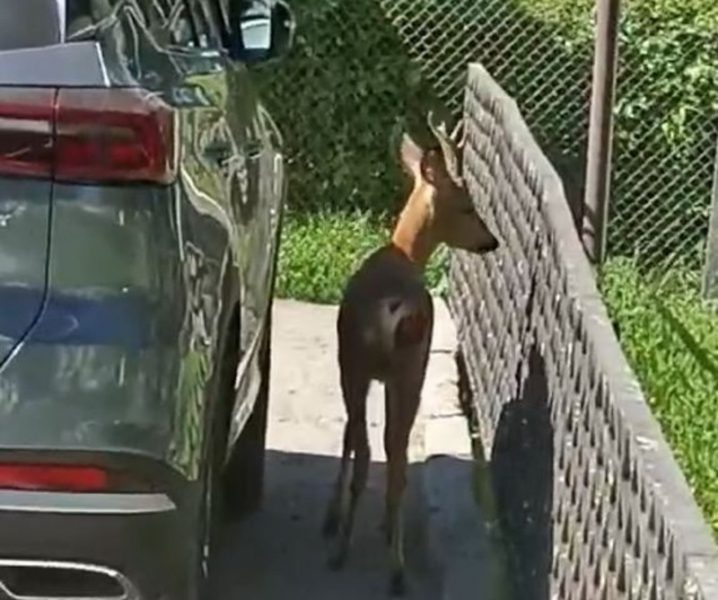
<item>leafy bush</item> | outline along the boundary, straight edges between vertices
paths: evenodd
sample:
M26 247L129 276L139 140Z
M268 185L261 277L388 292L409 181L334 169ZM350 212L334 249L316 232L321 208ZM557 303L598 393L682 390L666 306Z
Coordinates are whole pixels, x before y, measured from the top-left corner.
M345 283L367 255L388 241L388 231L383 221L367 213L336 213L304 214L291 213L287 216L280 248L277 296L324 303L335 303L339 301ZM444 283L446 252L440 248L427 267L427 283L433 292L439 293Z
M716 141L718 137L718 5L714 0L635 0L628 3L621 29L621 62L618 82L613 217L609 233L609 242L614 254L635 252L654 265L676 251L698 266L706 239Z
M335 0L305 0L292 3L298 22L296 45L292 52L280 65L273 65L257 73L262 94L284 135L289 157L289 180L291 209L317 212L371 210L379 214L397 210L396 202L402 183L396 157L398 132L430 104L431 91L423 81L416 65L412 63L395 30L376 1L342 2Z
M697 499L714 531L718 536L718 328L716 324L717 310L703 303L698 293L697 275L689 271L673 270L642 275L635 262L625 259L616 259L606 264L602 273L601 288L611 316L617 322L623 347L652 408Z
M686 143L696 132L690 129L701 124L691 122L696 117L714 124L718 105L718 35L718 4L710 0L635 0L629 3L620 31L622 75L624 85L621 89L617 109L619 127L617 133L627 152L638 152L645 143L645 136L650 131L676 151L685 152L692 146Z
M516 0L486 0L480 14L475 10L476 0L416 0L408 3L394 0L358 0L352 3L335 0L295 0L292 5L298 20L297 40L291 55L280 63L256 72L263 97L283 131L289 158L290 203L293 209L306 211L353 210L395 213L401 181L395 158L397 134L404 127L422 135L422 122L429 107L448 105L456 114L461 105L466 61L480 57L490 68L494 62L511 65L501 72L517 84L508 89L536 90L531 84L539 73L550 73L545 64L528 63L526 57L491 43L491 31L500 27L507 3L521 20L517 29L548 43L545 55L564 62L572 60L549 29L527 15ZM550 141L543 131L558 133L557 145L576 147L575 137L582 138L584 96L581 83L554 77L561 106L560 115L549 109L550 120L538 119L540 138ZM582 56L579 69L589 75L590 63ZM448 80L444 76L458 65L457 77ZM434 46L432 36L441 35L445 41ZM530 102L521 104L533 114ZM451 6L451 19L445 18Z
M323 303L335 303L339 301L344 284L351 273L365 256L384 241L381 228L367 213L321 213L304 215L291 213L286 218L280 250L277 292L279 296Z

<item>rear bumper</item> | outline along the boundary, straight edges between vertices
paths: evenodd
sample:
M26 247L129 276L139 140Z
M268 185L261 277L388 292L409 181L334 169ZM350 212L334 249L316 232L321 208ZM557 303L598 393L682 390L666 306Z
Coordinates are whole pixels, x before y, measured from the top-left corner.
M191 533L191 519L185 519L170 498L163 494L86 494L3 491L0 495L0 595L12 599L41 599L60 596L80 598L138 600L170 600L191 598L193 571L188 566L194 565L194 537Z

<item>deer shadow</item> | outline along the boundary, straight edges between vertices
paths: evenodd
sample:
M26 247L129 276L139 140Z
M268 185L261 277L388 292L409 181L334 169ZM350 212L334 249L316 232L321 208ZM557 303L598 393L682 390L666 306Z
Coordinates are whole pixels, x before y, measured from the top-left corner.
M545 362L537 347L533 345L528 356L529 372L518 397L505 404L500 415L492 449L491 472L500 522L507 546L507 555L514 588L514 597L524 600L547 600L550 596L550 571L553 549L552 511L553 495L554 438L549 405Z
M503 405L496 428L489 461L484 462L484 451L479 441L475 450L476 460L480 467L487 471L490 491L482 493L481 503L491 503L490 512L498 522L502 546L504 569L510 575L506 579L509 597L518 600L548 600L550 596L550 573L553 554L552 510L554 482L554 430L551 422L545 362L537 347L533 345L528 356L528 374L516 397ZM475 421L478 415L469 389L464 356L459 355L460 388L462 392L462 405Z

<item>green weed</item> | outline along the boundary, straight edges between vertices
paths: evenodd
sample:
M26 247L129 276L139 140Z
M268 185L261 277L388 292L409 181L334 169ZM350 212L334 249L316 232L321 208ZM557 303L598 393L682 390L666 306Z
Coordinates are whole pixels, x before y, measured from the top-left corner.
M368 254L389 240L389 231L386 218L365 212L304 214L290 212L286 217L280 250L277 289L278 296L322 303L337 303L347 280ZM445 287L445 266L448 256L445 248L440 248L427 266L426 276L427 284L434 293L440 293Z
M617 322L624 351L641 384L648 401L666 436L699 504L717 535L718 529L718 313L703 302L698 291L700 287L697 273L678 269L641 273L632 260L614 259L605 265L601 279L601 288L611 316Z

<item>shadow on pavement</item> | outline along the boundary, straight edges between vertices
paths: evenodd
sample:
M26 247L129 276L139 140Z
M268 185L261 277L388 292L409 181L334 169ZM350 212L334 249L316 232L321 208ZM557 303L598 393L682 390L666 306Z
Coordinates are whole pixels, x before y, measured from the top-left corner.
M544 359L534 345L529 356L529 374L518 397L503 406L495 436L490 465L498 515L504 537L509 571L514 586L513 595L517 600L548 600L550 596L550 571L553 547L553 535L551 519L553 494L553 429L551 421Z
M228 525L224 533L212 586L214 599L285 600L304 597L308 600L364 600L388 597L388 550L379 527L384 503L385 464L372 462L369 483L357 516L354 541L348 563L341 572L332 572L325 566L330 546L321 534L322 519L339 464L338 457L270 450L267 456L267 475L264 505L260 511L240 521ZM407 599L434 600L440 596L425 557L421 498L418 492L421 466L417 464L410 467L406 509L406 552L410 589Z

